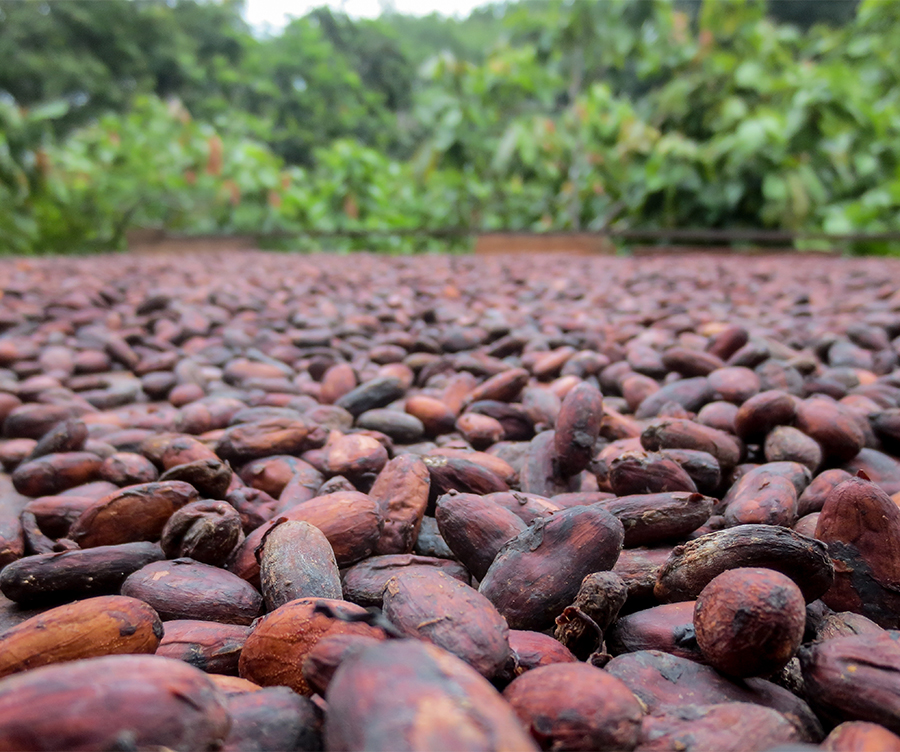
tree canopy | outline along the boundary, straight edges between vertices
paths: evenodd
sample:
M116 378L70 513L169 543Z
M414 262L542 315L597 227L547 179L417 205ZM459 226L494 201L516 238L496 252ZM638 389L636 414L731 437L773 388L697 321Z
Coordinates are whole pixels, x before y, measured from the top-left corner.
M65 0L0 0L0 247L22 251L118 245L128 227L149 226L192 231L383 229L405 227L496 229L660 228L737 227L876 232L900 227L900 4L874 0L521 0L483 6L464 19L386 13L376 20L355 20L323 6L291 22L276 35L255 35L242 18L242 0ZM406 241L377 241L398 249Z

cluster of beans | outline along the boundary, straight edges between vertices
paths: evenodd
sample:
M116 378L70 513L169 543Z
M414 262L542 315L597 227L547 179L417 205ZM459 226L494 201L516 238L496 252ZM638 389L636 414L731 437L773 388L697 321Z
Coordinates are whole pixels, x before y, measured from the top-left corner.
M900 750L900 265L889 260L812 257L447 257L307 256L251 252L0 260L0 749L448 750Z

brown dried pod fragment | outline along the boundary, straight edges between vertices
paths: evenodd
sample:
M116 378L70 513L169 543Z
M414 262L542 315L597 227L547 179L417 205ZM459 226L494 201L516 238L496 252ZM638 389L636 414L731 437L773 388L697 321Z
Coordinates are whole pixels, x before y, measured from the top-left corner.
M834 570L824 543L800 535L786 528L767 525L741 525L707 534L675 548L659 571L654 591L659 601L668 602L695 599L706 585L715 577L725 571L739 567L761 567L774 570L790 577L800 588L807 602L820 598L831 586L834 580Z
M774 570L759 568L737 568L719 574L701 591L695 604L693 621L698 645L709 663L724 674L741 677L772 675L785 666L795 654L802 640L806 621L805 603L799 588L790 578Z
M262 596L245 581L227 571L188 559L175 559L152 563L131 574L122 585L121 594L137 598L153 606L163 620L187 619L191 618L232 624L249 625L259 615L262 605Z
M542 749L591 750L633 750L637 744L643 715L641 704L630 690L619 680L602 670L589 665L577 663L559 663L533 669L516 678L502 693Z
M512 512L488 500L489 497L470 494L450 493L438 498L435 515L441 535L456 557L476 579L482 580L503 545L527 528L526 524Z
M146 540L151 541L158 540L168 519L176 510L197 499L197 491L189 484L179 481L166 481L135 485L118 490L98 500L81 515L70 528L69 537L84 548Z
M623 579L613 572L596 572L585 576L573 603L565 609L556 619L555 638L581 660L585 660L600 647L605 631L616 619L628 596L628 588Z
M821 599L834 610L860 613L886 628L900 628L900 510L887 494L874 484L861 478L852 478L835 487L827 497L816 526L816 538L824 543L834 564L835 573L834 584Z
M721 752L762 752L769 749L790 750L802 750L807 748L800 733L782 714L772 709L742 702L704 705L687 705L644 716L638 748L642 752L705 752L712 749Z
M485 596L467 585L434 568L411 568L397 574L387 582L383 595L384 615L407 636L426 640L458 656L486 678L492 678L504 667L511 655L508 636L509 629L505 620Z
M0 573L0 588L7 597L21 604L39 604L49 602L69 601L88 596L116 593L129 575L150 563L165 558L161 549L156 543L136 542L117 545L29 556L6 566Z
M503 752L529 752L538 748L522 728L513 711L489 682L461 660L434 645L413 640L393 640L366 649L344 661L332 679L326 697L328 708L325 731L326 749L339 749L354 752L437 752L442 750L475 749Z
M309 522L286 520L276 524L266 532L257 553L259 559L261 587L267 610L271 611L289 601L305 597L317 597L338 599L342 597L340 574L333 550L324 534Z
M257 621L243 648L239 664L240 675L262 686L285 685L304 695L312 695L312 690L304 678L301 670L304 659L322 638L336 634L350 634L368 636L378 640L384 640L383 632L364 623L341 620L316 610L316 605L323 604L351 617L366 614L363 608L344 601L316 598L302 598L287 603Z
M342 587L345 599L363 607L377 606L381 607L383 600L383 590L387 583L393 576L409 569L415 569L420 567L437 569L466 584L470 583L470 575L462 565L452 560L411 554L399 554L369 557L345 570L342 577Z
M576 507L558 512L549 518L537 520L526 530L511 540L501 549L478 588L503 614L511 628L539 630L552 626L553 621L576 596L582 580L589 573L611 569L619 555L624 534L621 522L604 510L595 505L590 507Z
M154 653L162 635L162 625L158 615L150 606L136 599L120 596L101 596L49 609L3 632L0 636L0 677L50 664L116 654Z
M837 721L861 720L881 724L895 733L900 733L900 642L900 632L889 631L878 634L864 634L833 639L802 648L799 655L807 694L814 707L827 719Z
M125 739L138 749L163 748L178 750L216 750L220 747L230 727L230 719L221 694L204 673L182 662L156 656L108 656L40 668L0 681L0 748L33 751L114 749Z

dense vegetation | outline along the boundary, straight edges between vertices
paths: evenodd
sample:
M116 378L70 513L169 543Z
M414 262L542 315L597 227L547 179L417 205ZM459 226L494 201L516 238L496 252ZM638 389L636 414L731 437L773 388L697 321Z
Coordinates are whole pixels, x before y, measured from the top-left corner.
M387 14L375 21L355 21L322 8L292 22L278 35L257 37L243 24L240 0L0 1L0 248L20 252L121 246L128 229L154 226L191 233L412 228L596 229L607 224L635 228L772 228L835 232L882 232L900 229L900 4L882 0L765 3L761 0L527 0L480 9L464 20ZM382 236L345 241L359 246L398 249L437 242Z

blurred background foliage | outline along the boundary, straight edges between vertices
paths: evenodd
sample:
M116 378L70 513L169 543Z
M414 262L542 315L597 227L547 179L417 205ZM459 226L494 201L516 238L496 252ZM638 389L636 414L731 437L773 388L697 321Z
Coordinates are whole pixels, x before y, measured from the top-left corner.
M430 228L549 230L617 228L764 228L844 233L900 230L900 3L888 0L524 0L483 7L464 19L386 13L376 20L354 20L323 7L293 21L276 35L254 35L241 18L241 0L65 0L0 0L0 250L23 253L123 247L128 230L149 227L189 233L239 233ZM343 240L344 246L397 251L429 249L444 241L381 236Z

